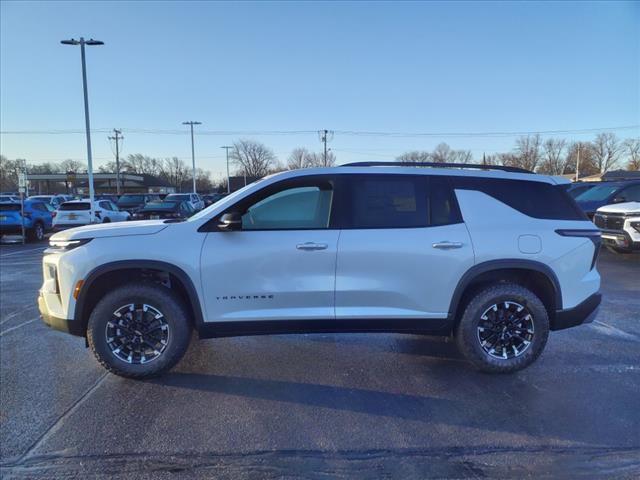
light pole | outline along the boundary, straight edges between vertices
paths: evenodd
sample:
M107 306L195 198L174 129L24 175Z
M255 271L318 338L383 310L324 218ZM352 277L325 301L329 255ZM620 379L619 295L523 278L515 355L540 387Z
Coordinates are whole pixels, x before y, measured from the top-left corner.
M193 129L194 125L200 125L203 123L196 121L186 121L181 123L184 125L190 125L191 137L192 163L193 187L193 193L197 193L196 190L196 172L195 165L194 142L194 136Z
M68 40L62 40L61 43L65 45L80 45L81 49L81 57L84 98L85 120L87 150L88 170L89 193L90 201L90 223L93 223L94 217L94 211L93 207L94 197L94 187L93 176L92 155L90 129L90 123L88 97L88 93L86 69L85 50L85 45L94 46L104 45L104 42L92 39L86 40L81 36L79 40L72 39Z
M227 193L230 193L230 183L229 164L229 149L234 148L231 146L223 146L219 148L222 148L226 150L226 157L227 177Z

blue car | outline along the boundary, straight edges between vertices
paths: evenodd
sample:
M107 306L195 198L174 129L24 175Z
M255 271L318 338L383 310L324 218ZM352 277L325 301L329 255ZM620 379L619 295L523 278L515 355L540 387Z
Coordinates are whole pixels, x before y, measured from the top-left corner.
M575 200L582 210L592 219L597 209L603 206L618 203L636 201L640 201L640 181L620 181L618 182L607 182L593 187L575 197Z
M55 212L52 212L49 206L40 201L26 200L24 203L24 218L21 214L21 206L19 202L8 202L0 203L0 235L13 234L21 235L22 231L21 227L24 220L25 232L29 240L40 241L44 239L46 231L51 230L52 226L52 219Z

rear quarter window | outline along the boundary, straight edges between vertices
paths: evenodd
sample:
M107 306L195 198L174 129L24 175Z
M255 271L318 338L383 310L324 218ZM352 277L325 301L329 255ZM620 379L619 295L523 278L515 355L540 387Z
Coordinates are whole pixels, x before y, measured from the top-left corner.
M90 210L90 204L88 203L83 202L81 203L64 203L60 205L59 210L64 211L73 211Z
M562 185L554 185L542 182L521 180L516 180L470 177L459 177L451 179L456 189L480 191L524 214L531 217L541 219L574 220L583 220L588 219Z

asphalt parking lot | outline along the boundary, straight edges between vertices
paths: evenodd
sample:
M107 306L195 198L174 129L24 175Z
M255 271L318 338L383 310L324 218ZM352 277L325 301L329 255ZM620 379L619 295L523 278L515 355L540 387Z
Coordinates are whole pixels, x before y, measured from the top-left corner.
M165 478L183 475L222 478L323 478L521 477L634 478L640 477L640 255L625 257L603 252L598 265L603 278L603 304L594 324L553 333L541 358L532 367L513 375L493 376L474 372L457 354L454 344L438 338L388 334L302 335L251 337L193 341L187 356L168 376L139 383L103 372L82 340L49 329L39 320L34 297L41 281L40 261L44 244L0 246L0 473L3 478L87 478Z

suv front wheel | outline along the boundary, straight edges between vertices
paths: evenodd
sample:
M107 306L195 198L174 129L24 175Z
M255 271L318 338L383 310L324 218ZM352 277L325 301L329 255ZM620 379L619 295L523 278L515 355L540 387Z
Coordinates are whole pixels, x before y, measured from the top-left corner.
M98 303L90 315L87 331L88 343L98 361L110 372L124 377L140 379L161 374L173 367L183 356L189 344L191 333L190 323L182 301L167 287L149 282L126 284L106 294Z
M549 321L547 311L540 299L531 291L519 285L510 283L502 283L480 290L468 303L462 315L456 333L458 347L465 357L479 370L494 373L510 373L525 368L535 361L546 345L549 332Z

